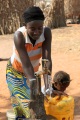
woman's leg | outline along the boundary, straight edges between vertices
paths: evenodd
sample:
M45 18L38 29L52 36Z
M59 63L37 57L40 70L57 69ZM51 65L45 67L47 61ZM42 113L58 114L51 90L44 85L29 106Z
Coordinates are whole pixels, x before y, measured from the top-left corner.
M29 81L25 78L27 77L25 77L16 71L12 68L11 64L8 63L6 73L6 78L9 90L10 90L11 96L12 105L17 116L22 116L23 114L26 118L30 118L30 114L29 110L28 103L30 99L30 90L28 82Z

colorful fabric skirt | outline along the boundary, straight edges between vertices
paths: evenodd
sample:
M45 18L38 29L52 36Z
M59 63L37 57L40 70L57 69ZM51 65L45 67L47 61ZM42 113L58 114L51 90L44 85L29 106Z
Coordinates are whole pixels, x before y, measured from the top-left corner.
M20 117L25 116L25 118L30 118L30 113L29 109L28 104L30 100L30 87L28 79L21 73L20 73L13 68L10 62L10 60L9 60L7 65L6 74L6 78L9 90L10 90L11 98L12 105L14 109L14 111L17 117L18 116L22 116Z

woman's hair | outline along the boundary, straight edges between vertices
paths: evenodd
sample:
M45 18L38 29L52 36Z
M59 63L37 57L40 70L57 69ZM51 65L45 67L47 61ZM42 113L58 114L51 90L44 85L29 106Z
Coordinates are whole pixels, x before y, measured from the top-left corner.
M28 8L27 8L23 14L24 22L26 23L36 20L43 20L43 22L45 18L43 13L41 9L39 7L33 6Z
M67 73L63 71L59 71L56 73L55 74L53 78L54 83L55 82L59 82L64 83L72 81L70 79L70 75Z

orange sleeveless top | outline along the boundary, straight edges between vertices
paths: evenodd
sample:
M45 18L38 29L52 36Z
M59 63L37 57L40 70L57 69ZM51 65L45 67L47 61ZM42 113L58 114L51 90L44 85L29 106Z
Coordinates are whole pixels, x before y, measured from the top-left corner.
M42 57L42 44L45 39L44 36L44 29L43 27L43 31L41 35L37 41L36 39L36 42L34 46L33 45L30 41L30 40L27 34L27 28L26 30L25 26L21 27L18 29L19 32L20 30L23 34L25 38L25 45L26 51L28 54L32 65L34 69L34 72L37 72L38 71L40 58ZM13 67L13 68L22 73L23 73L23 70L21 61L17 50L16 49L15 45L13 45L13 53L11 57L11 63Z

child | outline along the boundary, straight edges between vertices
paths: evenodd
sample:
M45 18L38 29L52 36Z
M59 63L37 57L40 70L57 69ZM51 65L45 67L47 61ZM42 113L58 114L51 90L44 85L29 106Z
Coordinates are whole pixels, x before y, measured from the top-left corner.
M59 71L56 73L55 74L53 78L53 82L52 85L53 90L56 90L64 92L69 85L71 80L70 81L70 77L69 74L63 71Z
M57 95L61 96L62 95L68 95L65 93L64 92L69 85L71 80L70 81L70 77L69 74L63 71L59 71L57 72L56 72L53 78L52 88L51 92L52 91L51 97L52 96ZM46 94L49 94L50 93L48 88L46 91ZM42 93L44 93L44 85L42 88Z
M51 98L50 96L50 92L49 91L51 90L47 89L46 91L46 95L44 103L45 108L46 112L46 114L52 115L53 116L58 120L59 120L59 116L61 118L63 119L62 120L66 120L66 118L67 112L65 115L64 112L64 111L68 111L69 113L69 109L71 108L66 108L67 105L70 105L70 103L68 104L66 103L71 102L73 103L72 104L74 105L73 102L72 102L73 101L73 97L72 99L71 97L72 100L72 101L69 100L71 99L68 98L68 94L67 97L66 96L65 98L66 93L64 93L66 89L69 85L71 80L70 79L70 75L67 73L63 71L59 71L57 72L56 72L53 78L52 89ZM66 98L66 101L68 102L64 102L65 100L64 100ZM57 95L60 97L55 97ZM63 118L62 117L62 113L63 115L64 113ZM61 113L58 112L61 111Z

